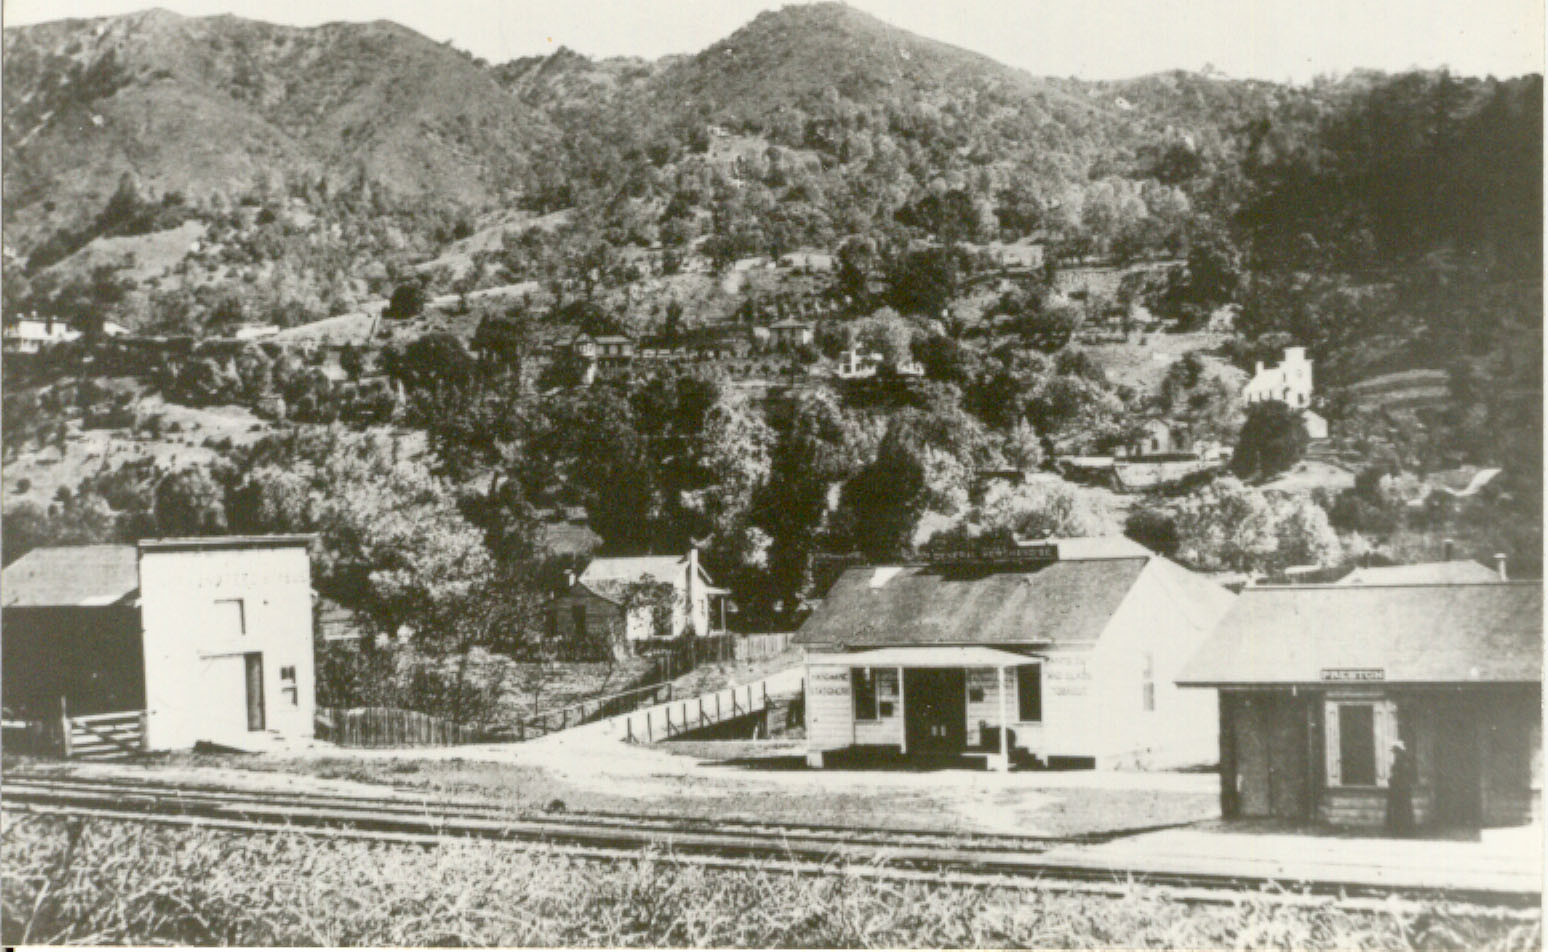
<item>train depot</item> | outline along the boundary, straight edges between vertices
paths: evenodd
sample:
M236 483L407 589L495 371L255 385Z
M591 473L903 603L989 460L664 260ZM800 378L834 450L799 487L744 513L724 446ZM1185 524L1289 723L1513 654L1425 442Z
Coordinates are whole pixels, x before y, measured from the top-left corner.
M0 583L3 600L3 690L8 722L26 722L38 738L52 738L69 754L186 748L202 741L243 749L257 749L279 737L312 737L314 716L314 664L308 536L252 536L146 540L134 545L65 546L35 549L5 568Z
M1541 584L1492 582L1468 584L1296 586L1248 589L1239 597L1214 636L1180 673L1179 685L1219 690L1221 806L1225 817L1265 817L1363 827L1388 826L1398 833L1413 825L1456 829L1524 824L1541 815L1541 685L1543 609Z
M1017 766L1172 766L1212 762L1216 751L1217 716L1214 698L1177 690L1172 679L1228 610L1233 594L1124 538L1058 539L918 563L856 567L845 571L794 639L805 648L807 761L816 768L857 757L900 756L913 760L975 758L1000 771Z

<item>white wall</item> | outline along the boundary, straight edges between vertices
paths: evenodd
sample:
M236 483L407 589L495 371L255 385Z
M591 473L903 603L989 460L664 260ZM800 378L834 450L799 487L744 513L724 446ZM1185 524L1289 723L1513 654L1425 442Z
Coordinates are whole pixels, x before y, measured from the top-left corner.
M304 545L280 547L158 551L142 550L140 558L140 588L148 720L147 746L153 749L183 748L202 740L238 740L247 733L245 653L261 652L266 729L290 736L312 736L314 723L315 683L309 562ZM222 630L231 608L223 612L217 601L241 599L245 618L245 634ZM296 668L295 701L287 696L280 676L282 667Z

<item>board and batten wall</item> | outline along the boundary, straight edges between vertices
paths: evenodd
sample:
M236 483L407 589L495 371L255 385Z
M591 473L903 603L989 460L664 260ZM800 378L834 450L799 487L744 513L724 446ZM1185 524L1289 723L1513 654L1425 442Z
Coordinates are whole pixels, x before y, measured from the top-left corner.
M200 741L238 740L248 732L246 654L261 653L265 729L294 737L310 737L314 731L315 689L310 568L305 545L147 550L140 553L140 591L144 646L148 750L186 748ZM236 599L241 603L242 625L234 625ZM294 668L295 681L281 679L282 669Z

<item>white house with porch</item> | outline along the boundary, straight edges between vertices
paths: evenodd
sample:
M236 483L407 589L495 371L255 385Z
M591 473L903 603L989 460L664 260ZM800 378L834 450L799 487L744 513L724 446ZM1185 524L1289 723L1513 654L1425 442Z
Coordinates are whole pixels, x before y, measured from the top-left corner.
M1217 752L1217 707L1173 686L1175 675L1232 605L1234 594L1123 537L1054 540L920 563L853 567L842 575L794 639L805 648L807 760L814 767L831 766L853 756L980 758L999 771L1022 765L1161 767L1208 763Z

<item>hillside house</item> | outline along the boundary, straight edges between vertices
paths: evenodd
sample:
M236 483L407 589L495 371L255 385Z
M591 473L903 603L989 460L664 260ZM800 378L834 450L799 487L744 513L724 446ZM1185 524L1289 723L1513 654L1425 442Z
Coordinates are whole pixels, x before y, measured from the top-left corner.
M1135 439L1116 448L1115 455L1119 457L1136 458L1190 452L1192 445L1187 428L1158 418L1153 418L1143 422Z
M1243 392L1244 401L1250 404L1264 401L1277 400L1297 409L1309 408L1313 392L1313 362L1306 358L1304 346L1286 348L1282 363L1266 369L1262 361L1257 362L1255 373L1245 386Z
M726 590L716 586L700 564L696 548L683 556L595 557L578 577L571 577L550 607L549 633L556 643L595 653L605 646L621 657L654 639L672 639L688 634L703 636L724 632ZM630 593L642 583L667 583L673 589L669 626L661 627L650 605L629 605Z
M1399 746L1412 767L1401 772L1417 823L1446 827L1514 826L1541 814L1541 688L1543 603L1541 584L1496 582L1405 585L1366 584L1248 588L1177 679L1179 686L1219 691L1222 813L1227 817L1266 817L1366 827L1382 826Z
M3 603L3 691L8 712L25 721L112 714L141 715L145 750L184 749L202 741L251 750L285 738L312 737L314 709L313 605L306 535L143 540L136 545L69 546L35 549L6 567L0 577L0 599Z
M811 344L814 339L813 325L807 322L788 319L776 322L768 327L773 342L777 345L791 347L807 345Z
M995 769L1008 770L1013 762L1108 767L1125 764L1165 766L1210 762L1216 749L1217 714L1212 699L1203 704L1171 684L1182 663L1206 640L1235 597L1223 588L1122 537L1054 540L955 557L942 553L933 562L855 567L841 576L794 638L805 649L807 760L818 768L844 752L879 752L911 758L981 756Z
M53 345L79 339L82 335L63 321L53 318L40 319L23 319L6 325L0 338L5 353L24 354L36 354Z
M585 366L582 372L582 383L590 384L600 372L604 374L627 368L635 359L636 347L634 340L624 335L596 335L580 332L571 340L570 353Z

